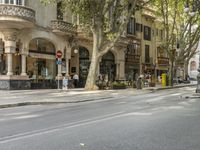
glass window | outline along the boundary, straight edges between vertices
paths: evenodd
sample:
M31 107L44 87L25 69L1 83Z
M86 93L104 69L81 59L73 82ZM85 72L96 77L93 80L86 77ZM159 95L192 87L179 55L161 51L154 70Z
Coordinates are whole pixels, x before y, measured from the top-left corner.
M135 18L130 18L130 19L127 26L127 33L130 34L135 35L136 27L135 28L136 23L135 22Z
M149 54L150 50L150 46L149 45L145 45L145 63L150 63L150 52Z
M63 20L63 16L62 7L62 3L60 2L58 3L57 4L57 19L59 20Z
M16 0L16 4L18 5L22 5L22 0Z
M1 3L5 4L3 3L7 4L11 4L20 5L24 5L24 0L0 0L0 4Z
M147 40L151 41L151 28L147 26L144 26L144 39Z

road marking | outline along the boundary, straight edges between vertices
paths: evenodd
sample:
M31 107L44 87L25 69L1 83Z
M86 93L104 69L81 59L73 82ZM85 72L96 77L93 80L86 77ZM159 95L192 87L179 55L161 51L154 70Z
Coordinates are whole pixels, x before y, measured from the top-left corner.
M118 102L115 104L126 104L128 102Z
M76 127L86 125L103 121L110 119L115 118L114 116L118 116L118 115L126 113L123 111L120 112L114 113L106 115L84 120L70 123L62 125L49 128L43 129L27 132L14 135L3 137L0 138L0 144L4 144L10 142L23 139L32 137L40 135L52 133L58 131L65 129L73 128Z
M159 101L163 99L163 97L156 97L154 98L149 99L145 102L152 102Z
M33 118L41 116L39 115L26 115L22 116L19 116L12 119L22 119Z
M27 132L10 136L0 138L0 144L4 144L10 142L32 137L41 135L48 134L59 131L66 129L68 129L82 126L87 125L88 125L105 121L110 120L115 118L131 116L136 115L143 116L147 116L152 115L152 113L138 112L126 113L122 111L120 112L119 112L103 116L97 117L92 119L88 119L76 122L65 124L60 126L56 126L51 128L49 128Z
M171 96L175 96L182 95L182 93L173 93L175 94L170 94Z
M29 112L17 112L19 113L14 113L4 114L1 116L12 116L23 115L31 113Z
M131 116L135 115L142 116L148 116L152 115L152 113L140 112L131 112L133 113L129 113L122 115L125 116Z

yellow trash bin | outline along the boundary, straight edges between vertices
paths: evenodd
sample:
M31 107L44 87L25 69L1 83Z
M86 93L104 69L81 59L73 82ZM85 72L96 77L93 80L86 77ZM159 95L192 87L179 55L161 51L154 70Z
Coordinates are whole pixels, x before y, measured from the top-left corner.
M164 72L162 75L162 86L165 87L167 82L167 76Z

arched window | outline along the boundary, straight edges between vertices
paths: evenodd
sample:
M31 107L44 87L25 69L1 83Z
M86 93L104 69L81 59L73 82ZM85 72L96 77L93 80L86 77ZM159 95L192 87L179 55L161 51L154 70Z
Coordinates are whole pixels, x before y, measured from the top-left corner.
M197 70L196 63L197 62L193 61L190 63L190 71L194 71Z
M116 71L115 58L114 54L110 51L109 51L104 55L103 55L100 65L100 74L107 76L109 81L114 81L116 75Z
M24 6L25 4L25 0L0 0L0 4L9 4L16 5L20 5Z

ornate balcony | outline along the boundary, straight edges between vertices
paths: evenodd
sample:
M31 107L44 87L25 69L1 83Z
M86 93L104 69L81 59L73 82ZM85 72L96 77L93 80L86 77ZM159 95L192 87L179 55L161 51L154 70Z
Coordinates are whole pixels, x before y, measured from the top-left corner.
M52 20L51 23L51 27L54 33L56 33L60 35L65 35L76 34L77 28L78 27L73 26L73 24L60 20Z
M146 8L142 10L142 15L147 18L150 19L155 20L156 19L155 10L153 10L153 9L149 7L144 7Z
M35 11L29 8L22 6L16 5L0 4L0 28L15 28L20 29L22 28L33 27L35 22Z
M157 57L157 59L158 65L163 66L169 66L169 58L165 57Z

